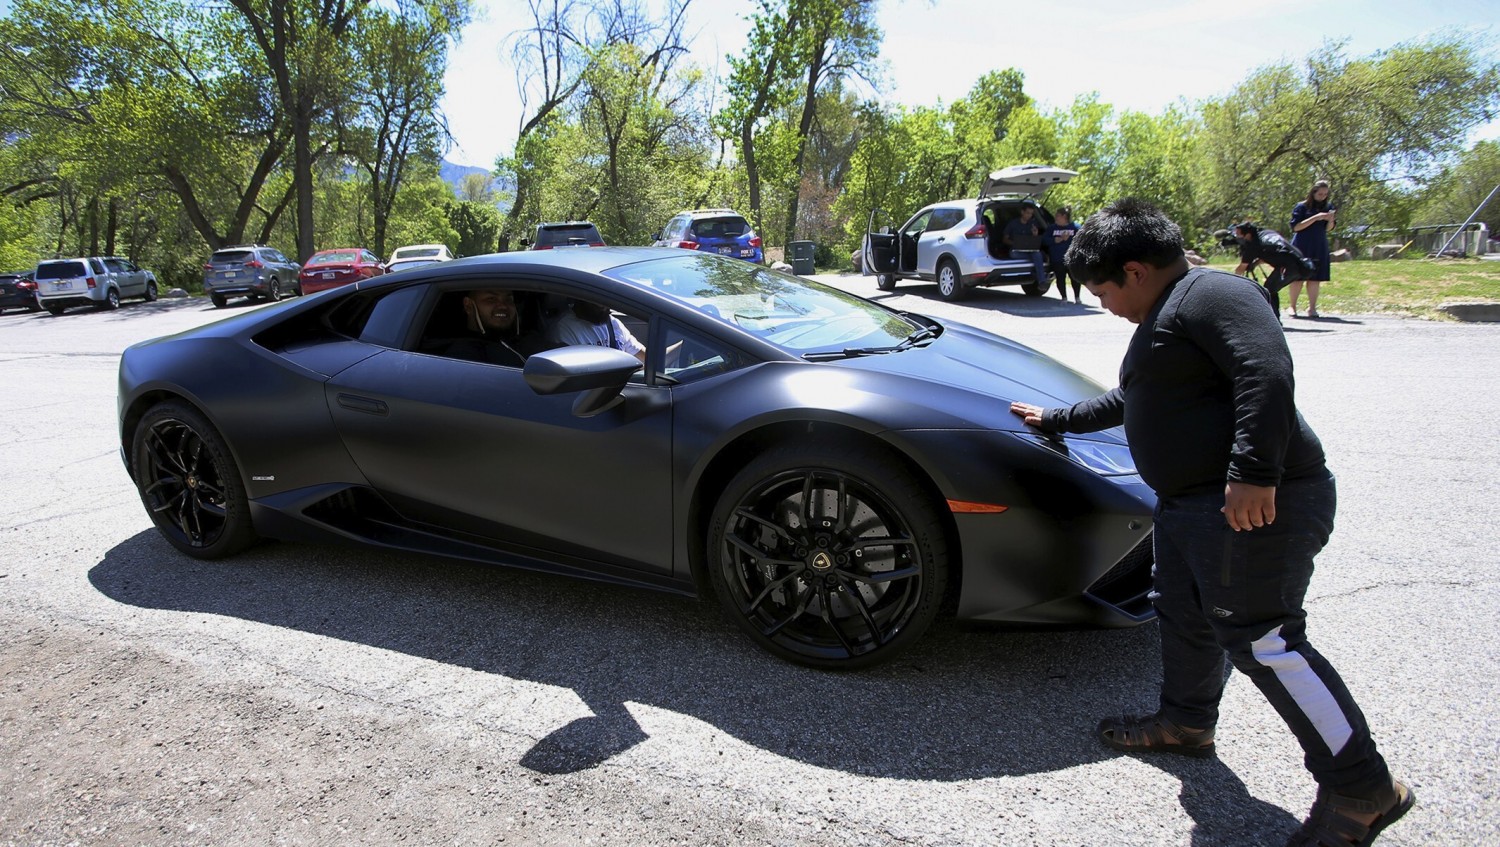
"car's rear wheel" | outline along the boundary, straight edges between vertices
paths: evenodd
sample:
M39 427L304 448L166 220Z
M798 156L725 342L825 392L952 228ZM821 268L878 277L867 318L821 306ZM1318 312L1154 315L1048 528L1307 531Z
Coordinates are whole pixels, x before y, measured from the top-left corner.
M214 293L210 295L211 302L215 308L224 308L227 302L227 298L221 294Z
M135 430L132 446L132 468L142 501L158 529L175 548L198 559L215 559L239 552L255 541L247 497L238 469L223 438L199 412L180 401L168 401L149 409Z
M278 301L282 299L282 294L279 280L273 276L269 283L268 291L266 298L272 301Z
M942 259L937 265L937 282L939 295L944 301L954 302L964 299L968 293L967 287L963 285L956 263L949 259Z
M879 290L884 291L891 291L895 289L898 280L894 274L878 274L876 277L876 285Z
M120 295L116 289L112 288L107 290L105 299L101 302L100 307L102 310L111 311L117 310L120 306Z
M918 639L936 616L946 587L946 536L932 500L909 471L882 451L856 443L822 440L784 445L763 453L737 474L722 493L711 521L708 540L710 577L720 602L754 642L775 655L799 664L828 669L853 669L886 661Z

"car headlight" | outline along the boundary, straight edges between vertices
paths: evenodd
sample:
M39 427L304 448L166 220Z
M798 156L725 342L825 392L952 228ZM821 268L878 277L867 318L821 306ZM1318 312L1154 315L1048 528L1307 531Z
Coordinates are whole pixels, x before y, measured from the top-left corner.
M1101 475L1109 476L1137 475L1135 463L1127 445L1114 442L1093 441L1080 438L1024 432L1013 433L1016 437L1063 456Z

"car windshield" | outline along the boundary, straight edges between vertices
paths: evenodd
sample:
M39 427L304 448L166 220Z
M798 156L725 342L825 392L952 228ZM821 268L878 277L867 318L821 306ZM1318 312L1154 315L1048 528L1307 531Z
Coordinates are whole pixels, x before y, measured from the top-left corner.
M881 352L902 343L923 327L916 322L863 299L816 282L777 272L751 263L695 253L620 266L604 272L610 278L659 291L767 341L795 355L848 352Z
M68 279L87 275L87 270L82 262L71 261L66 262L43 263L37 268L36 278L41 280L62 279Z
M253 252L245 250L236 250L234 251L222 251L214 253L211 261L215 263L243 263L253 258Z
M357 261L357 253L354 251L332 251L326 253L320 254L313 257L307 263L308 266L313 266L337 263L352 263Z
M434 247L412 247L410 248L401 248L395 251L392 261L438 256L440 248Z
M536 242L538 246L555 246L575 243L584 244L602 242L602 238L593 224L548 225L539 229Z
M692 225L693 235L699 238L736 238L744 234L748 228L748 224L742 217L734 217L706 218L695 221Z

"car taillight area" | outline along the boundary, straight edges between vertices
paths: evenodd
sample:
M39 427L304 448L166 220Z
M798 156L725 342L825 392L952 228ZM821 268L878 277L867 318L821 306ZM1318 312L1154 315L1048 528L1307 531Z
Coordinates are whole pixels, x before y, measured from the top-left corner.
M694 250L698 249L700 245L699 242L689 240L686 240L678 242L677 246L681 248Z
M988 232L986 223L980 222L964 233L965 237L970 239L985 238Z

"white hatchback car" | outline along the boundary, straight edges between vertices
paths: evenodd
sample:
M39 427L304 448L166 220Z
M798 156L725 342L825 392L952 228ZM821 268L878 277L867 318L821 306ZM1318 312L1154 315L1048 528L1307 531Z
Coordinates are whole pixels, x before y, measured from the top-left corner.
M1019 216L1022 205L1033 205L1044 228L1052 224L1052 215L1035 202L1050 186L1068 182L1077 172L1041 165L1020 165L992 172L984 182L979 197L936 203L922 208L894 233L886 225L877 230L874 224L888 215L880 209L872 210L862 246L862 274L876 276L879 290L892 291L900 278L936 281L940 298L950 301L962 300L975 286L1018 285L1030 296L1041 296L1048 288L1047 280L1036 280L1034 262L1027 256L1013 256L1001 237L1006 223ZM994 223L985 218L989 211Z
M394 272L398 270L435 263L450 261L455 258L445 244L423 244L400 247L393 251L385 266L387 272Z

